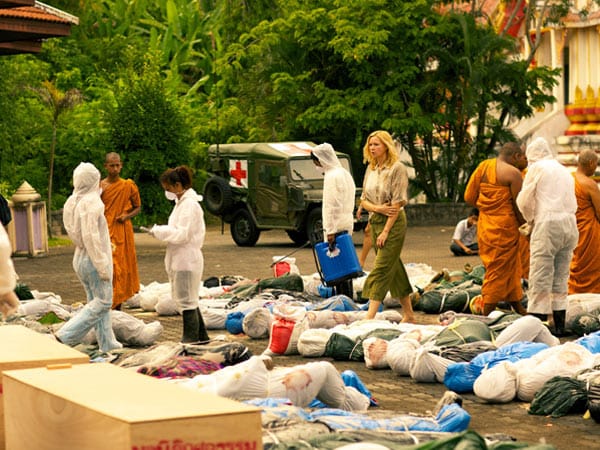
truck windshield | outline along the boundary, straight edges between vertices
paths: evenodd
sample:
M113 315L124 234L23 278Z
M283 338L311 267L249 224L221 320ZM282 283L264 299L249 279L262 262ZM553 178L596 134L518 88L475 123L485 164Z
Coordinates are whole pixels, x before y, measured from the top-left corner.
M291 179L294 181L317 180L323 179L323 175L318 170L310 158L306 159L294 159L290 160L290 167ZM348 158L340 157L341 165L351 173L352 173Z

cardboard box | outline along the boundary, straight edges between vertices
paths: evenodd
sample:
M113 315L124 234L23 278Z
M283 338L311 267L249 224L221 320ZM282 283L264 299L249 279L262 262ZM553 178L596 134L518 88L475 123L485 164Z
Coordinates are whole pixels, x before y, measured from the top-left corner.
M8 450L29 450L33 449L56 450L133 450L194 449L198 450L235 449L247 450L262 449L262 433L260 412L258 408L217 396L200 392L106 363L98 363L59 369L29 369L4 372L4 391L6 418L6 442Z
M89 356L74 349L58 342L49 337L20 325L0 326L0 450L5 448L4 430L5 432L2 394L3 390L1 373L7 370L43 367L48 365L65 363L76 364L84 364L89 363Z

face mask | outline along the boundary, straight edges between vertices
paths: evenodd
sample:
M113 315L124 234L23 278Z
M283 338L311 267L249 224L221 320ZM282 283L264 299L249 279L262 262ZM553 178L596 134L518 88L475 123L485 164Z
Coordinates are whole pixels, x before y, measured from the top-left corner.
M173 201L175 201L177 199L177 195L174 193L169 191L165 191L165 196L168 200Z

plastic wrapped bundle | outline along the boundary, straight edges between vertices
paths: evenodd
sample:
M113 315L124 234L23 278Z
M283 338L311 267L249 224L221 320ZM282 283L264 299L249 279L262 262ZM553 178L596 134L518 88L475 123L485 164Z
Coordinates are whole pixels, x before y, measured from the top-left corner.
M595 379L597 380L590 381L587 394L588 400L587 407L590 414L596 423L600 423L600 378Z
M529 414L549 416L554 418L561 417L570 413L581 413L585 412L588 399L587 391L585 382L569 377L556 376L547 381L539 391L535 395L528 410Z
M576 316L573 321L570 327L571 331L578 336L584 336L589 334L600 330L600 321L597 314L584 313Z

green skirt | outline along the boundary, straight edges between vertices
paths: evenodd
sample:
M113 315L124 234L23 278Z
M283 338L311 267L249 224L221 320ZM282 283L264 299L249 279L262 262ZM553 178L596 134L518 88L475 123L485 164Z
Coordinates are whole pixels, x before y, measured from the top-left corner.
M413 290L403 263L400 257L406 233L407 222L405 211L401 210L390 232L383 248L378 248L376 242L379 235L383 230L388 217L374 212L369 220L373 245L376 255L374 268L369 274L364 284L362 294L363 298L368 298L375 301L382 301L389 290L393 298L401 299L410 294Z

